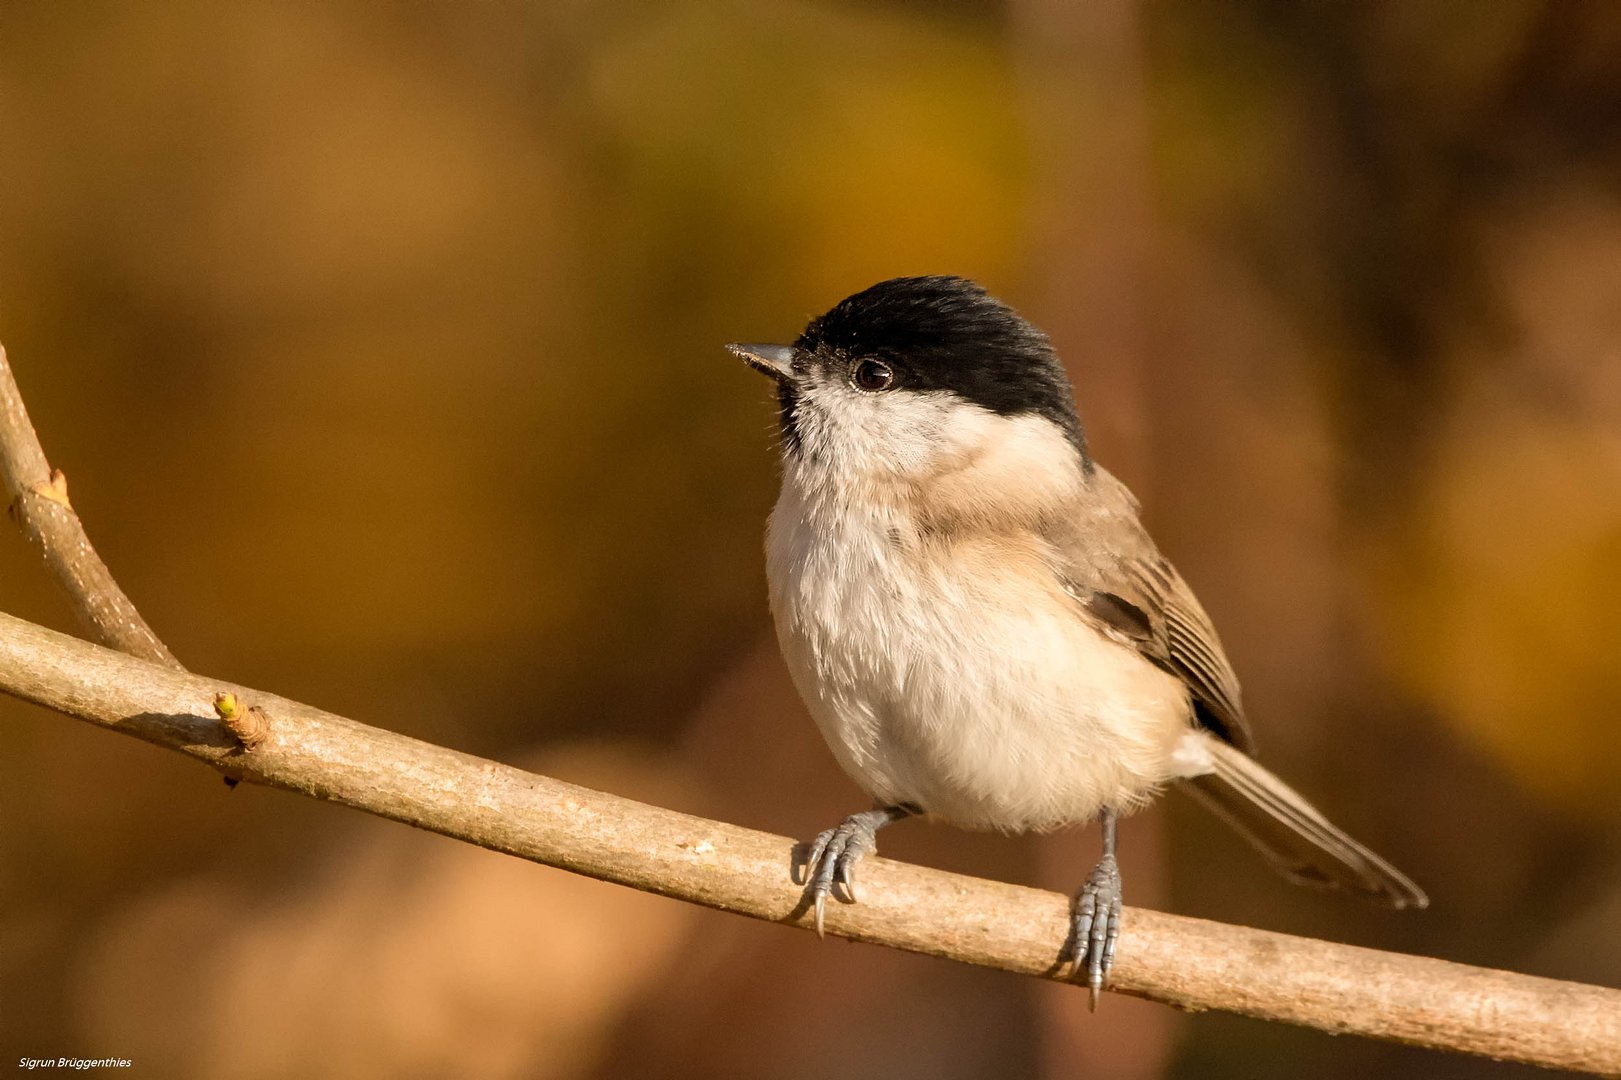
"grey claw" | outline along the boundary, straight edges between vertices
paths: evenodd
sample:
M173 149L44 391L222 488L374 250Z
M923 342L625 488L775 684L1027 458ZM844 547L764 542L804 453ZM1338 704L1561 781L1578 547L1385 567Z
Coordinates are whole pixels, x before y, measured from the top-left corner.
M807 883L819 867L823 856L832 838L833 830L827 830L817 836L810 846L805 859L805 876Z
M1122 906L1120 877L1114 856L1105 854L1089 877L1077 899L1072 932L1074 975L1077 979L1084 973L1089 992L1089 1006L1095 1010L1102 988L1107 985L1112 968L1122 920Z
M837 895L834 888L844 862L850 855L850 830L845 823L837 827L823 832L812 843L808 858L807 879L813 902L815 930L820 938L826 936L824 927L826 902L829 895Z
M843 885L848 902L853 903L859 902L855 879L856 860L841 860L837 869L836 878L837 882Z
M813 909L814 924L819 936L823 935L826 903L829 895L845 903L857 903L855 869L860 860L876 849L876 830L902 814L892 810L878 810L852 816L836 827L819 834L809 847L806 859L806 882Z

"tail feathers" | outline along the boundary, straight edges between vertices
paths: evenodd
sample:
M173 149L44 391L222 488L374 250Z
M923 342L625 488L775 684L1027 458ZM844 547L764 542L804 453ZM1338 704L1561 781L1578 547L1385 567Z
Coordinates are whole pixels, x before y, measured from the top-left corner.
M1429 901L1424 892L1397 869L1332 824L1300 795L1243 752L1212 737L1201 735L1202 749L1209 751L1211 771L1187 779L1189 791L1253 843L1281 873L1300 884L1345 889L1392 908L1425 908Z

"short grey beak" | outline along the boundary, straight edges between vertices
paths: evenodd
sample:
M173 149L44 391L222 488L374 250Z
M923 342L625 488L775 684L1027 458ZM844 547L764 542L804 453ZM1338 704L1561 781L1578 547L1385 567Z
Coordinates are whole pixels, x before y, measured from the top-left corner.
M781 382L792 384L796 381L792 368L795 349L790 346L766 344L744 344L733 343L725 346L756 370Z

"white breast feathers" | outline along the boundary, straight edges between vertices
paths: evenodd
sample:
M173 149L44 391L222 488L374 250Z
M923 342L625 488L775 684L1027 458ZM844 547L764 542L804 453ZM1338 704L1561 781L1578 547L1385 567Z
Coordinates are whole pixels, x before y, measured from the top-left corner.
M772 517L767 544L771 602L782 651L799 691L841 766L881 804L909 803L960 827L1026 831L1089 821L1104 807L1131 810L1179 771L1173 755L1192 721L1187 691L1179 680L1089 625L1052 573L1038 535L1026 529L935 526L938 516L901 493L862 492L789 475Z

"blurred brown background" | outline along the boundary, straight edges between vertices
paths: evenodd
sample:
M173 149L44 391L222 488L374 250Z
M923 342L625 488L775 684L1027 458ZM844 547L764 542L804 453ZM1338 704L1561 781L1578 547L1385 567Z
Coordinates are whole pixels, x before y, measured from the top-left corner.
M1621 978L1621 9L1602 0L1320 4L1023 0L1012 3L65 3L9 1L0 8L0 329L43 439L103 555L183 663L405 732L652 801L804 838L865 802L833 766L788 687L769 632L759 543L775 484L770 389L719 348L726 340L790 338L810 314L886 275L948 271L977 277L1050 331L1073 371L1096 452L1145 498L1151 527L1213 612L1242 677L1265 760L1431 890L1430 912L1394 915L1289 887L1219 825L1173 794L1124 834L1130 903L1614 986ZM239 788L171 754L0 701L0 1058L123 1055L149 1077L226 1077L1502 1077L1526 1071L1112 998L1091 1018L1076 991L790 932L577 879L282 793ZM1017 842L913 824L885 833L885 854L1071 891L1095 858L1095 831ZM19 538L0 539L4 610L70 629L66 608Z

